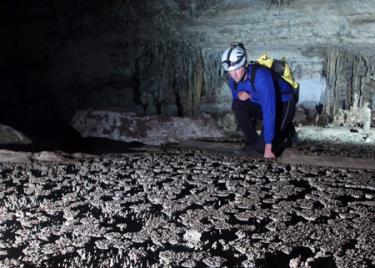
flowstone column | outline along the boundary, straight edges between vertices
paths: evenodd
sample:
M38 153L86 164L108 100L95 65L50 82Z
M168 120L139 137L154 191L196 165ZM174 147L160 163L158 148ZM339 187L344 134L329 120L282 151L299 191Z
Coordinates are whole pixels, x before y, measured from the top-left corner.
M362 107L363 124L363 130L365 133L369 133L370 132L371 124L371 108L369 106L369 102L365 102L363 108Z
M325 111L326 115L333 119L340 108L347 112L350 106L352 111L356 107L362 107L366 101L370 102L375 93L375 87L374 72L375 74L374 58L369 56L364 56L361 52L345 50L343 49L334 48L327 50L327 55L326 59L325 70L327 85Z

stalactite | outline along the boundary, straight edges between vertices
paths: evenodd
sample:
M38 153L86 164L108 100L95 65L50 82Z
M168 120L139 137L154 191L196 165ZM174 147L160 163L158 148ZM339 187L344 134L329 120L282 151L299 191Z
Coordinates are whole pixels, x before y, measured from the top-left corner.
M332 118L337 112L339 108L348 109L353 104L355 93L359 97L357 105L361 107L367 100L370 104L375 93L374 81L371 78L372 71L374 68L374 64L370 64L372 61L369 56L364 56L357 52L350 51L336 48L331 48L328 52L326 59L325 69L327 83L326 104L325 113Z
M145 114L153 114L155 113L184 116L193 116L198 113L204 82L204 65L200 50L193 47L183 42L165 41L150 45L144 48L144 52L137 61L137 74L136 72L137 81L140 81L139 91L144 95L152 95L154 101L148 104L148 110ZM174 105L174 109L170 108Z

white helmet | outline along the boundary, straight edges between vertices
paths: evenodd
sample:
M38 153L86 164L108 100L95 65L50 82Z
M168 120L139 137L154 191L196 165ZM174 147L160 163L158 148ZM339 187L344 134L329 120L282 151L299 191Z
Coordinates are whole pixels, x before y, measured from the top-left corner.
M230 71L238 69L246 64L247 54L246 56L246 51L242 43L238 43L240 44L235 44L231 45L231 47L225 50L222 56L221 61L222 66L225 72L226 71Z

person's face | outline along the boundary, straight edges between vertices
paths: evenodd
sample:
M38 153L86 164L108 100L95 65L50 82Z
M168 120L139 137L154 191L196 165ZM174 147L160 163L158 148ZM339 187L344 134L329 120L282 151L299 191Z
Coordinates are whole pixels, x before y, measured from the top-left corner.
M242 67L241 68L234 70L228 72L231 78L237 83L239 82L244 75L245 73L245 69L246 68Z

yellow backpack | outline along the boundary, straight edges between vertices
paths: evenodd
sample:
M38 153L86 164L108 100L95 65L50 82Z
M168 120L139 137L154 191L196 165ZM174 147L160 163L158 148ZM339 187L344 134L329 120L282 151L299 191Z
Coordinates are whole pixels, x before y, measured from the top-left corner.
M263 55L259 57L256 61L257 64L261 65L273 70L273 71L279 75L295 89L298 90L299 88L299 83L294 80L290 66L286 63L286 59L284 57L280 60L269 58L267 54L263 54Z

